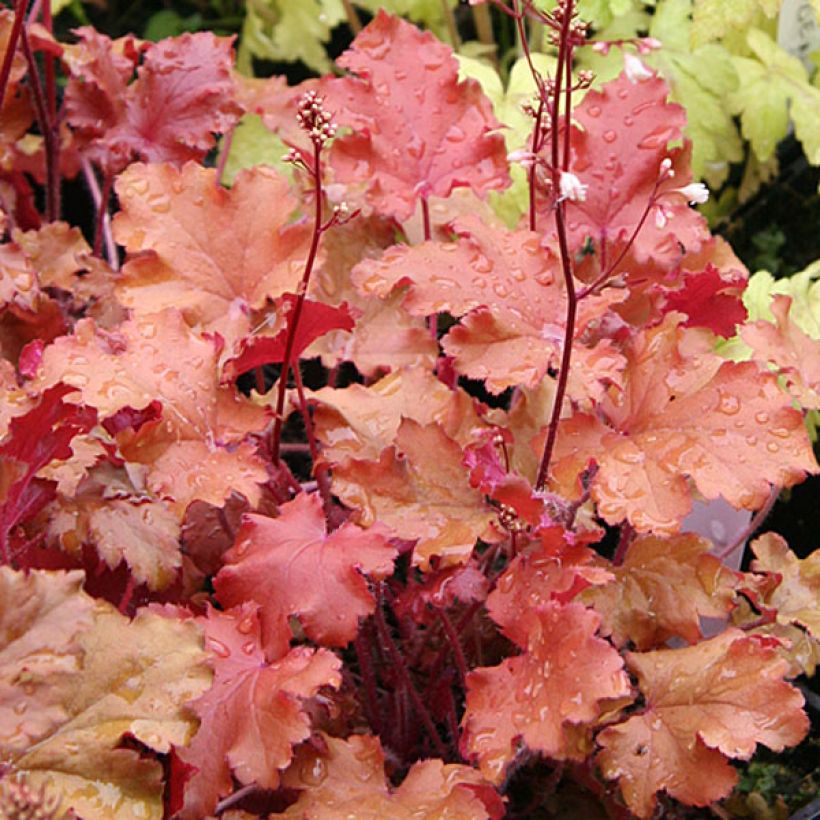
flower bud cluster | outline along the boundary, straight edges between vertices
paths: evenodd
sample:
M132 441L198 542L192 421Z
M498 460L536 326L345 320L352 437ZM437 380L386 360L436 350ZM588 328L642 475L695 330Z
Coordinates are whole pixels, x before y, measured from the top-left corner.
M327 141L335 136L338 127L332 122L332 115L324 109L324 98L314 91L308 91L300 99L296 118L300 126L308 135L314 145L321 148Z

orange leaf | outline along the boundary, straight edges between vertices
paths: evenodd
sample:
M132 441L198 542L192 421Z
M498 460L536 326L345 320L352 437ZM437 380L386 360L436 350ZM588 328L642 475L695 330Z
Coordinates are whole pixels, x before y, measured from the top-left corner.
M760 359L775 364L785 378L790 393L805 408L820 408L820 340L813 339L801 330L789 317L791 298L783 295L775 295L771 304L771 310L775 319L775 324L761 319L740 329L744 341L751 346Z
M305 744L297 750L293 764L283 775L283 785L289 788L303 790L300 798L283 813L284 817L314 818L357 817L390 818L394 820L410 820L414 818L456 818L460 820L500 818L503 812L503 803L498 795L474 769L464 765L446 764L437 759L415 762L399 787L391 786L384 773L384 755L378 738L367 735L352 735L346 740L320 734L321 752L313 744Z
M613 578L612 573L602 566L591 563L594 553L587 548L570 548L564 542L558 549L546 548L540 544L519 553L499 577L495 588L488 598L487 609L493 621L499 625L505 635L521 647L526 647L528 642L528 630L526 613L553 600L563 603L570 601L589 585L605 584ZM563 535L558 527L550 535L558 534L557 538L563 542Z
M443 341L445 351L454 357L457 371L472 378L485 379L488 389L498 394L511 385L531 387L537 384L560 353L566 319L566 294L557 259L541 244L539 235L525 230L509 231L489 226L476 216L465 216L453 226L458 235L457 242L428 242L415 246L397 245L385 251L378 260L366 260L355 267L351 278L362 293L387 297L395 287L408 286L402 305L414 316L443 312L466 317L447 334ZM612 291L604 297L594 295L581 303L576 336L581 334L592 320L604 315L611 302L623 298Z
M418 540L414 553L414 562L425 570L433 556L441 557L443 565L462 564L468 560L477 538L495 542L499 537L491 524L496 514L484 504L482 495L470 486L466 469L462 465L462 448L436 424L423 426L410 419L403 419L395 439L395 445L383 451L378 461L348 460L333 469L333 491L344 503L358 511L358 521L366 527L378 520L387 525L400 538Z
M0 710L0 750L4 763L36 790L42 788L60 797L62 810L81 817L162 817L163 769L152 752L167 754L173 745L185 745L195 729L195 720L183 704L202 693L209 685L211 674L205 665L197 626L142 609L132 621L103 602L94 600L81 591L82 573L42 572L16 573L3 566L0 570L0 623L4 626L0 686L3 691L3 706Z
M365 460L376 459L384 449L393 444L403 419L410 419L422 425L438 423L449 437L465 445L472 435L472 430L481 423L476 413L474 400L462 389L451 390L427 369L417 367L397 370L367 387L355 384L343 389L323 388L310 395L317 403L314 416L316 435L323 444L322 457L331 463L337 463L351 457Z
M820 549L801 560L789 549L785 539L774 533L765 533L751 544L756 559L752 564L752 571L775 573L781 576L780 583L766 599L766 605L777 609L777 621L783 624L800 623L820 641Z
M638 538L630 544L623 565L611 568L615 577L611 583L583 592L583 599L603 616L604 631L618 647L630 641L641 651L663 645L672 636L680 637L692 645L701 639L700 616L724 618L732 605L729 573L721 573L718 559L707 554L713 544L695 535L688 534L665 538L649 535ZM726 580L714 591L706 586L705 581L717 574Z
M630 809L640 817L650 817L656 802L655 793L664 788L671 796L687 804L705 806L728 795L737 780L737 772L728 764L727 757L750 758L759 742L778 752L801 741L808 729L808 719L802 710L803 698L799 691L781 679L789 666L775 650L776 641L730 629L716 637L688 648L627 655L627 665L637 676L646 704L645 711L603 731L597 738L603 749L597 758L606 777L620 780L621 791Z
M601 701L630 695L630 685L620 656L609 643L594 636L601 619L598 614L578 603L561 604L550 601L522 616L521 626L528 636L524 655L505 660L497 667L480 668L468 673L466 710L463 722L462 750L464 754L476 757L481 771L492 782L501 782L507 765L515 758L519 738L531 749L556 759L581 759L586 755L584 736L579 730L595 721L601 713Z
M458 65L451 49L436 40L433 35L381 10L336 63L356 74L327 83L328 107L335 112L334 121L353 128L355 133L335 140L330 158L337 179L347 183L368 179L367 199L379 210L402 221L410 217L419 197L448 196L454 187L470 186L479 197L509 184L504 140L500 133L492 133L501 127L492 113L492 106L475 80L458 81Z
M287 180L269 167L261 166L240 173L230 191L216 184L216 171L189 162L179 170L170 165L131 165L118 179L116 189L122 209L113 222L116 240L133 256L126 264L116 292L122 303L141 314L156 312L171 306L181 310L190 324L218 332L230 342L244 333L249 310L263 307L266 300L297 290L307 255L311 227L304 223L289 225L290 217L298 205Z
M85 403L97 408L104 419L126 408L141 409L158 400L162 407L162 419L143 425L137 433L121 432L118 437L123 454L129 461L147 464L146 485L156 493L173 497L181 511L195 497L220 505L232 488L242 492L255 504L259 497L259 484L268 478L264 466L250 445L240 442L248 432L261 430L268 420L265 411L239 396L233 388L219 386L215 343L193 334L177 311L169 310L159 314L134 318L122 324L117 332L107 333L97 328L92 320L80 320L73 335L62 337L44 349L40 371L32 383L38 389L61 381L78 389Z
M755 509L764 503L773 485L790 486L817 469L800 413L792 408L773 374L761 370L757 364L724 362L700 347L702 330L676 328L673 313L662 324L637 336L628 348L623 394L610 394L600 405L598 418L580 413L561 423L552 470L556 488L570 497L576 494L576 478L591 459L600 466L591 490L601 516L614 525L626 518L640 531L674 535L691 506L689 478L706 499L722 496L735 508Z
M303 493L281 507L277 519L254 514L245 516L234 547L224 555L225 565L214 581L218 599L227 608L246 601L259 603L264 645L268 657L279 657L288 650L288 617L297 614L310 640L330 646L343 647L357 635L359 619L373 613L375 603L364 574L380 580L391 572L397 550L388 543L386 532L378 524L365 531L349 522L328 534L319 496Z
M134 579L139 583L146 583L151 590L160 590L172 583L181 564L179 545L180 524L177 516L161 500L138 500L83 495L75 501L62 499L58 506L51 508L48 523L49 534L58 538L63 550L80 555L83 542L92 543L100 556L112 570L122 562L126 562Z
M212 814L219 798L231 792L233 787L231 773L242 784L258 783L261 787L275 789L279 784L279 770L290 764L293 754L292 747L310 736L310 721L302 702L313 697L322 686L339 687L341 661L328 651L296 647L272 664L266 660L260 644L260 628L256 606L249 603L226 612L209 611L203 622L206 633L206 648L212 653L214 672L213 687L189 705L201 719L200 727L189 746L176 750L183 762L198 769L185 785L183 809L178 816L184 820L198 820Z

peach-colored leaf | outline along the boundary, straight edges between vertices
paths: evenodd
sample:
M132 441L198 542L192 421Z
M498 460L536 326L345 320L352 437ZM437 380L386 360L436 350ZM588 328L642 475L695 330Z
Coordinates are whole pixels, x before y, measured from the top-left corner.
M384 772L384 755L378 738L367 735L352 735L346 740L322 734L320 740L323 751L318 751L312 744L304 744L296 753L293 763L283 776L283 785L301 791L300 798L283 813L283 817L318 818L366 817L410 820L414 818L452 818L460 820L479 820L502 817L503 804L499 796L473 768L464 765L446 764L437 759L415 762L399 787L392 787Z
M565 288L556 256L540 244L539 235L525 230L509 231L489 226L476 216L465 216L452 226L458 235L456 242L429 241L417 246L397 245L387 250L378 260L366 260L355 267L351 278L362 293L385 297L398 287L406 288L403 305L411 314L420 316L443 312L464 318L443 339L444 350L454 357L456 370L472 378L485 379L488 389L497 393L512 385L534 387L560 353L566 319ZM619 296L591 296L581 304L577 327L579 335L593 319L599 318Z
M400 538L418 540L414 553L414 562L426 569L432 556L440 557L444 565L461 564L467 561L478 538L494 542L499 537L492 525L496 513L483 502L482 494L470 487L466 469L462 465L462 448L435 423L424 426L410 419L403 419L395 439L395 445L384 450L378 461L349 459L333 470L333 491L344 503L356 510L359 523L368 527L378 520L384 523Z
M255 503L259 496L258 483L267 480L264 466L249 444L241 442L246 433L262 430L267 420L264 410L251 404L231 387L219 387L216 346L213 341L201 338L189 329L177 311L168 310L158 314L137 317L122 324L116 332L100 331L90 319L77 322L74 334L60 338L45 349L37 378L31 383L40 388L61 381L78 389L85 403L97 408L101 417L110 417L127 408L142 409L157 401L162 408L162 418L145 424L136 432L119 432L120 447L127 460L147 465L146 487L174 499L182 509L195 498L219 504L235 488Z
M451 49L436 40L433 35L381 10L337 62L356 75L335 80L325 86L328 93L328 106L338 124L354 128L353 134L336 139L330 158L337 179L347 183L368 179L367 198L377 209L402 221L411 216L419 197L448 196L453 188L468 186L479 196L509 185L505 144L490 102L475 80L458 81L458 65Z
M320 497L303 493L282 506L277 519L254 514L245 516L234 546L224 557L225 565L214 581L218 600L227 608L246 601L259 603L264 646L270 657L279 657L287 651L287 640L282 642L280 636L287 636L290 615L297 615L308 637L314 641L328 646L343 647L357 635L359 619L372 613L376 604L364 575L380 580L391 572L396 551L389 543L384 528L377 524L366 531L349 522L328 534Z
M260 628L256 605L248 603L227 612L209 611L207 619L202 619L206 634L206 649L211 653L214 675L212 687L190 705L201 720L200 728L188 747L176 749L182 761L196 770L185 785L183 809L178 816L184 820L197 820L212 814L219 798L230 793L233 787L231 774L242 784L256 783L265 788L277 788L280 771L291 762L294 746L310 736L310 720L304 708L304 701L314 696L322 686L339 687L341 661L328 651L296 647L274 662L267 662L260 644Z
M114 569L124 560L136 582L146 584L151 590L160 590L172 583L181 564L179 545L180 525L177 515L162 501L151 499L110 498L96 494L81 494L77 499L62 499L49 510L48 534L56 538L66 552L80 555L83 543L93 544L100 556L110 568Z
M550 601L522 616L522 627L527 633L526 651L522 655L504 660L499 666L474 669L467 676L467 697L461 745L464 754L477 759L481 772L492 782L500 782L508 765L516 756L518 742L555 759L579 759L585 756L583 735L576 730L594 722L601 714L601 701L630 695L630 687L621 657L609 643L595 636L600 620L598 614L578 603L561 604Z
M776 323L760 320L741 328L741 335L744 341L751 346L760 359L775 364L785 379L790 393L805 408L820 408L820 340L813 339L801 330L789 317L791 298L783 295L775 295L770 307Z
M618 647L630 640L639 651L661 646L671 637L680 637L692 645L701 639L700 617L725 617L732 605L732 578L730 573L722 571L719 559L707 554L713 544L691 533L667 538L651 535L639 537L629 545L623 564L612 568L614 578L611 583L583 592L583 600L594 607L603 617L603 634L610 636Z
M766 533L752 543L752 549L756 557L752 564L752 570L759 572L775 573L780 576L780 582L766 600L766 605L777 609L777 621L783 624L797 623L809 630L816 639L820 640L820 550L816 550L804 559L799 559L789 548L785 540L775 533Z
M162 766L151 754L141 755L122 743L129 737L153 752L168 753L173 745L187 744L195 728L195 719L184 707L185 701L203 693L212 677L204 662L199 629L194 625L143 610L132 621L81 591L82 574L36 571L26 575L2 569L5 635L3 678L13 685L8 719L3 719L3 757L34 789L44 788L60 797L63 810L73 808L79 817L161 818L163 814Z
M627 665L637 675L646 706L643 712L603 731L597 738L603 749L597 759L606 777L619 780L623 796L631 810L640 817L650 817L656 803L656 793L662 789L686 804L704 806L728 795L738 778L727 757L750 758L759 742L776 751L798 743L809 729L800 692L782 679L789 665L776 652L777 641L730 629L718 636L688 648L627 655Z
M261 166L240 173L230 191L216 184L216 171L189 162L179 170L170 165L132 165L118 179L116 188L122 209L113 222L115 238L131 254L117 288L118 299L141 314L157 312L167 307L179 308L190 324L218 331L230 341L243 334L242 321L249 310L263 307L266 300L297 290L307 255L311 227L304 223L288 224L298 203L286 179L269 167Z
M323 444L322 457L333 464L350 457L366 460L376 459L384 449L394 443L402 419L411 419L422 425L438 423L446 434L460 443L467 443L474 427L480 426L474 400L463 390L449 388L426 369L417 367L397 370L367 387L355 384L343 389L323 388L310 395L317 403L314 416L316 435Z
M599 89L590 91L573 111L573 119L582 127L574 129L572 137L574 156L572 170L588 188L585 199L566 202L566 217L571 248L580 248L587 236L591 237L598 253L605 242L608 246L607 258L613 260L637 229L652 197L657 197L644 224L637 232L629 253L640 263L655 261L667 266L682 257L682 248L696 251L709 235L705 219L689 206L685 196L675 190L691 181L688 148L667 149L670 143L681 140L686 115L682 107L667 100L669 88L658 76L634 83L623 73ZM673 161L674 177L662 178L661 161L668 157Z
M576 477L592 459L600 466L591 489L600 515L613 524L627 518L639 531L673 535L691 506L690 479L705 498L723 497L736 508L755 509L764 503L773 485L790 486L817 468L799 411L794 410L772 374L764 371L756 364L724 362L700 346L700 329L677 329L673 313L661 325L637 335L628 346L623 393L611 392L600 405L597 417L578 413L561 423L553 467L554 485L571 498L576 492Z

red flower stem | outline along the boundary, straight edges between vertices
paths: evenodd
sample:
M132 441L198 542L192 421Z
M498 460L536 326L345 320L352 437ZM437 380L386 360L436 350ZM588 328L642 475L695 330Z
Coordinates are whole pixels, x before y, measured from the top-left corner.
M545 101L539 90L539 102L534 123L531 144L531 152L533 156L533 161L528 171L529 201L529 229L534 232L537 226L536 174L537 170L535 159L541 147L541 125L543 117Z
M14 7L14 18L9 38L7 44L7 48L0 71L0 112L2 110L9 81L14 57L16 53L17 47L25 21L25 13L27 0L15 0Z
M634 540L636 533L630 522L624 522L621 527L620 532L619 542L612 560L613 566L622 566L630 546Z
M648 201L645 209L640 219L626 244L615 260L594 282L583 289L578 294L578 300L582 299L593 293L612 276L634 243L638 235L642 229L651 210L657 199L657 191L660 181L659 179L655 184L654 190Z
M113 186L113 174L106 172L104 175L102 188L97 206L96 224L94 238L93 254L99 258L102 258L102 249L105 232L106 221L110 219L108 209Z
M27 31L24 27L21 33L21 44L28 66L30 86L35 107L37 122L44 140L47 183L46 188L46 221L54 221L57 217L57 213L59 209L59 186L60 182L57 152L55 148L55 139L56 133L46 107L46 103L36 61L31 50Z
M537 490L543 490L546 486L549 466L554 448L569 375L577 310L577 298L566 232L565 213L565 202L557 198L555 206L555 219L561 263L567 297L566 323L562 349L562 356L549 427L535 485ZM573 14L573 0L567 0L563 7L559 45L559 53L553 94L552 125L550 133L552 156L553 195L557 196L560 189L560 178L559 161L563 159L560 155L560 130L558 126L560 113L561 89L564 72L571 73L571 57L572 47L570 30ZM564 127L568 132L571 122L571 108L567 107L564 113ZM568 146L565 150L565 160L569 159Z
M115 272L119 267L119 259L116 245L114 241L111 229L111 219L107 209L102 208L102 193L94 170L87 158L83 158L81 164L83 175L93 201L98 221L102 210L102 230L109 264Z
M299 362L296 362L292 368L296 385L300 407L300 411L302 415L312 462L312 471L317 483L317 487L323 502L325 512L329 513L332 507L332 501L327 466L320 464L320 454L312 420L306 400Z
M363 625L354 641L354 647L365 692L365 696L362 706L368 722L375 734L380 734L382 729L376 678L370 646L365 634Z
M315 183L315 206L313 232L310 248L302 279L300 283L294 308L288 318L288 332L281 375L279 382L271 449L273 464L278 466L286 390L296 332L303 308L312 271L314 266L323 229L322 220L322 202L321 145L314 141L313 150L313 166L312 173Z
M60 218L61 208L60 161L60 142L59 119L57 108L57 87L55 69L55 57L46 51L43 55L45 89L49 126L51 130L51 147L53 154L51 164L48 166L51 172L48 189L52 198L50 205L48 218L51 222ZM53 24L51 6L51 2L44 2L42 8L42 17L43 25L49 33L53 35Z
M430 241L432 237L431 223L429 207L429 203L426 197L421 197L421 209L423 224L424 241Z
M762 507L757 512L747 526L717 557L722 561L724 561L750 538L764 522L770 513L778 498L781 490L780 486L774 485L771 489L769 496Z
M381 643L385 648L400 680L406 689L415 709L435 747L437 754L444 759L448 756L448 751L439 735L431 716L412 680L403 656L389 633L382 609L382 598L381 593L377 600L377 604L374 615L374 619Z
M236 126L235 123L223 136L223 140L216 170L216 185L220 186L222 183L226 165L230 154Z
M126 585L117 608L121 614L125 615L132 599L136 584L134 577L130 572L126 584Z
M254 369L255 386L257 391L260 395L265 394L265 379L263 367L259 366ZM281 449L283 445L280 445L280 451Z
M444 609L439 609L438 614L440 619L446 636L450 644L462 686L464 685L468 670L468 666L459 637L449 617Z

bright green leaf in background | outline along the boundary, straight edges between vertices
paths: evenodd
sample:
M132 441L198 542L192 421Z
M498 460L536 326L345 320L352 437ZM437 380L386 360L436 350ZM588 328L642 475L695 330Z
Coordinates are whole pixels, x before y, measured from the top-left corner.
M240 121L233 132L228 157L224 167L222 182L231 186L240 170L260 165L272 166L283 175L292 178L293 164L283 162L282 158L288 153L288 147L280 138L263 124L261 117L254 114L246 114ZM224 139L220 151L220 155L225 149Z
M721 39L733 31L745 31L762 17L773 18L779 9L782 0L695 0L691 38L691 44L693 48L706 43Z
M331 62L325 50L325 44L330 41L331 30L346 18L341 0L247 0L247 12L242 32L239 60L240 69L250 74L250 55L267 60L287 62L300 60L317 73L327 73L331 68Z

